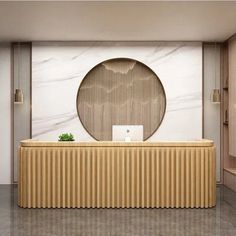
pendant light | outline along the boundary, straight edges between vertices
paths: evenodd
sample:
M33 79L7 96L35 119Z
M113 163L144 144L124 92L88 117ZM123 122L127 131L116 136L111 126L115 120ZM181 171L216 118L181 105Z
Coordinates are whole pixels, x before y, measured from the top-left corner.
M17 83L18 81L17 86L17 88L15 90L14 99L14 103L17 104L23 104L23 93L20 87L21 87L20 81L20 77L21 61L21 50L20 46L21 47L20 43L18 43L17 58Z
M217 87L217 80L216 76L217 72L216 74L217 66L217 58L216 51L217 53L216 42L215 45L215 64L214 62L215 66L214 64L215 68L215 87L212 92L211 97L211 99L212 103L217 104L221 103L220 102L220 91Z

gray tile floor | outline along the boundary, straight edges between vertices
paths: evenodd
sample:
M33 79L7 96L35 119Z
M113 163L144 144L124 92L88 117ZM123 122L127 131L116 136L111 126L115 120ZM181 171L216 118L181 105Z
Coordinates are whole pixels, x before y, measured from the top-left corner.
M107 236L140 235L170 236L206 236L236 236L236 193L222 186L217 188L217 207L210 209L22 209L17 206L17 187L0 185L0 236L54 236L58 235L75 236L85 236L95 235Z

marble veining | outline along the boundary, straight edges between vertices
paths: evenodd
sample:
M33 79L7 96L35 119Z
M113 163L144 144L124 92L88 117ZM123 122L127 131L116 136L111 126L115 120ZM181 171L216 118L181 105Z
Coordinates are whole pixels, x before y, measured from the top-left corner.
M94 139L85 131L77 115L76 104L76 95L81 82L86 74L96 65L106 60L114 58L129 58L137 60L145 64L153 70L160 79L165 89L167 102L166 114L162 123L158 130L148 140L181 140L198 139L202 137L202 47L201 43L195 42L186 43L178 42L89 42L67 43L40 43L34 42L32 48L32 134L33 138L47 140L56 140L59 134L63 132L71 132L75 134L77 140L89 141Z

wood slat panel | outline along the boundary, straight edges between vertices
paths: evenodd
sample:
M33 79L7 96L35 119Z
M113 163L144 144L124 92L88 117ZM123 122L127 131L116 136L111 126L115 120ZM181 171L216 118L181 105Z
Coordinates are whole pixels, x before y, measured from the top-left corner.
M112 125L127 125L131 124L138 125L143 125L144 129L144 140L151 136L159 126L165 114L166 102L166 98L164 89L159 78L152 70L142 63L135 60L124 58L118 58L103 62L94 67L84 78L80 86L77 97L77 104L78 114L82 124L92 137L100 141L105 140L105 141L112 140Z
M131 147L91 147L49 147L45 148L39 147L21 147L19 150L19 206L26 208L78 208L82 207L91 208L99 207L106 208L124 208L128 207L155 208L161 207L174 208L184 207L189 208L203 208L215 206L216 202L215 155L215 147L209 147Z

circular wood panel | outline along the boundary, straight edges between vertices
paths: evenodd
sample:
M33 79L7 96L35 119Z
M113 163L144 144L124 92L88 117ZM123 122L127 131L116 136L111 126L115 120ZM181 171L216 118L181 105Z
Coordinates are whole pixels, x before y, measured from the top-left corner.
M156 74L148 67L142 63L132 59L122 58L116 58L100 63L92 69L89 72L84 78L79 88L77 96L77 109L79 117L84 127L90 135L97 140L104 141L112 140L112 125L143 125L144 131L144 140L148 139L159 127L165 114L166 102L165 92L160 80Z

